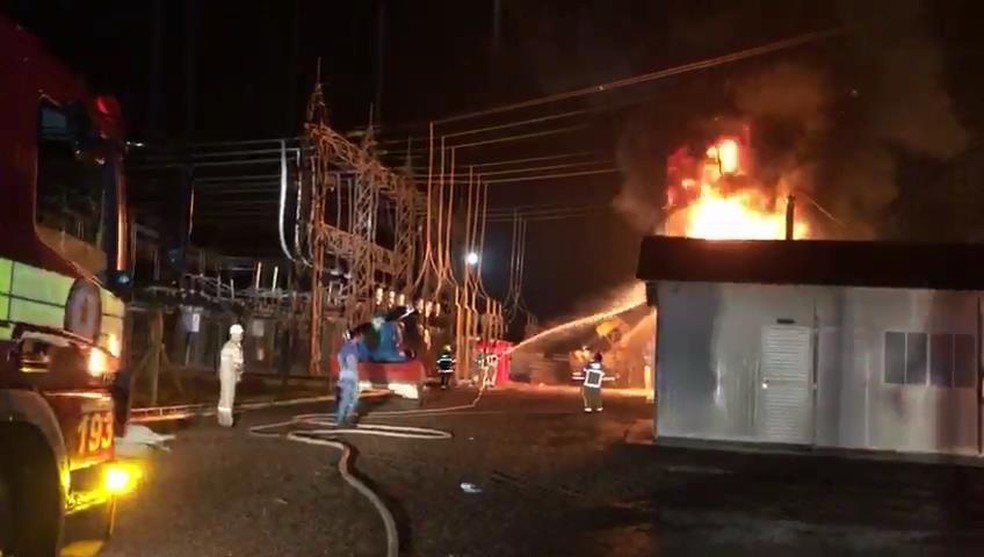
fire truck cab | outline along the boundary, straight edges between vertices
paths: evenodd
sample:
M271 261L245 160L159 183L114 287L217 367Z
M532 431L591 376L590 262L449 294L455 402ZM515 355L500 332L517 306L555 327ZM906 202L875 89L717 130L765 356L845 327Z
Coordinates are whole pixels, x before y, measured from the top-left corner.
M111 385L119 367L123 338L124 305L121 296L129 283L125 186L122 171L124 146L119 105L112 97L91 97L82 81L42 48L37 39L0 14L0 231L0 500L0 555L47 556L59 554L67 516L95 517L100 536L107 537L112 528L116 495L132 486L130 470L114 459L115 438L123 424L115 417Z

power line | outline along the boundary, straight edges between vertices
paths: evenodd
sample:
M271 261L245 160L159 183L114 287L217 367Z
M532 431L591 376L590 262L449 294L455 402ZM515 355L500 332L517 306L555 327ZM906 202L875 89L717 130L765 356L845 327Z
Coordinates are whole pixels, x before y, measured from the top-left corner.
M552 209L548 210L532 210L516 211L504 209L489 212L489 218L510 218L515 215L524 217L562 215L563 214L582 214L601 211L609 208L608 205L596 205L590 206Z
M608 202L571 206L531 205L488 210L489 219L511 219L517 216L524 219L545 217L581 215L607 210L609 206ZM275 214L276 207L268 207L268 203L258 200L232 200L215 207L209 206L201 208L196 212L196 218L215 219L220 219L226 216L236 216L246 218L251 218L257 216L267 216Z
M783 40L708 59L644 74L561 93L554 94L505 105L444 118L433 122L438 125L506 112L599 93L608 92L625 87L699 70L736 62L826 39L842 33L843 29L837 28L803 34Z
M488 162L463 165L476 170L479 174L484 176L491 175L492 172L482 171L483 168L491 168L537 162L545 162L557 160L571 159L586 156L608 154L606 151L583 151L580 152L552 155ZM416 167L412 169L414 173L426 174L428 168ZM572 164L584 164L582 163L569 163Z
M523 221L528 222L539 222L565 220L580 218L582 218L589 215L591 213L572 213L568 214L549 215L539 216L523 217ZM501 223L512 222L511 217L497 217L495 218L489 218L487 222L494 223Z
M610 169L590 170L586 171L539 175L511 178L501 178L486 181L490 184L505 183L512 183L539 180L557 179L593 175L611 174L621 172L616 167Z
M547 203L520 205L510 205L506 207L496 208L489 211L490 213L496 213L507 212L511 214L516 211L520 212L525 211L535 211L556 210L571 209L590 208L606 206L612 201L606 199L605 201L588 202L577 205Z
M532 167L485 172L481 173L481 177L486 177L508 175L521 174L531 172L536 172L569 168L573 168L603 164L608 165L612 164L613 160L596 160L590 161Z
M596 114L615 111L646 103L660 96L660 94L642 95L637 98L608 103L572 111L514 121L499 125L474 128L441 135L444 137L455 137L523 126L546 121L561 119L577 115ZM422 136L413 136L400 138L380 140L380 145L397 145L406 146L408 139L411 143L410 147L384 150L386 154L396 155L409 153L412 149L412 143L426 143L430 138ZM426 146L420 149L426 150Z
M581 124L581 125L570 126L541 131L515 135L491 139L451 145L446 146L449 149L456 149L495 144L517 140L528 139L553 135L563 134L568 132L586 128L589 126Z
M438 120L436 124L444 124L475 117L494 114L607 91L729 63L786 49L832 36L841 32L840 28L801 35L784 40L705 60L573 91L547 96L467 114ZM443 134L441 144L445 147L444 141L448 138L499 130L564 118L587 113L590 109L582 109L502 124ZM447 146L453 152L458 148L467 148L564 133L587 127L582 125L463 143ZM552 179L553 174L533 177L491 180L487 183L506 183L510 181L524 181L532 179ZM587 171L583 173L565 173L562 177L573 177L604 173L609 171ZM504 173L521 173L522 171L502 172Z
M446 138L462 137L462 136L501 130L536 123L540 123L585 114L591 112L589 108L580 110L570 111L562 113L544 116L502 124L444 134L441 135Z
M582 156L601 154L604 151L582 151L578 152L525 158L491 162L472 164L468 165L478 169L499 166L507 166L512 164L516 164L530 162L538 162L568 158L574 158Z
M848 228L848 225L843 221L834 216L833 214L818 203L817 201L807 194L798 190L793 194L797 197L803 197L821 213L833 222L844 228Z

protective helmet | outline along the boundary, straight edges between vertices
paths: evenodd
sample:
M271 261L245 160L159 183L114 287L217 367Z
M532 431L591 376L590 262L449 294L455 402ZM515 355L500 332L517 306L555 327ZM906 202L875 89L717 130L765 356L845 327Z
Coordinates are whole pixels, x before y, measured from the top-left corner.
M443 351L448 352L450 352L452 349L450 345L446 345L443 347Z
M236 323L231 326L229 330L229 334L232 335L242 335L244 334L244 330L242 326L240 324Z
M601 352L598 352L594 354L593 360L596 362L602 362L603 358Z

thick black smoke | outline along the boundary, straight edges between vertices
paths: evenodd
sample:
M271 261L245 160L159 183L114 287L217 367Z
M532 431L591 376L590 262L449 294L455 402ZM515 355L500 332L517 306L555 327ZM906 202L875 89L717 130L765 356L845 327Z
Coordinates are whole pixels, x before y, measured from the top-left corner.
M899 163L913 157L940 160L951 159L965 147L968 137L953 111L945 83L942 53L927 29L920 0L883 0L867 2L844 2L839 14L846 27L845 35L834 39L822 61L801 61L789 55L768 67L760 66L737 79L730 92L732 107L741 116L751 118L756 133L755 146L760 165L757 175L765 185L800 191L806 198L812 218L827 236L863 238L880 234L888 208L899 192L896 176ZM663 165L668 149L654 152L674 131L641 117L626 128L617 152L625 177L622 192L613 204L631 223L649 233L659 220L661 171L652 167Z

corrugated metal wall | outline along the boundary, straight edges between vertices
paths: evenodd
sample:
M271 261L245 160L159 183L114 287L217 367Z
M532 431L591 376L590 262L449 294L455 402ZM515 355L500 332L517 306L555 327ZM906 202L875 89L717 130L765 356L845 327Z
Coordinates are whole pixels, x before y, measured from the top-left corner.
M848 448L970 454L978 453L978 293L940 292L917 290L660 282L658 286L659 325L656 388L657 394L656 429L660 436L718 440L787 443Z

